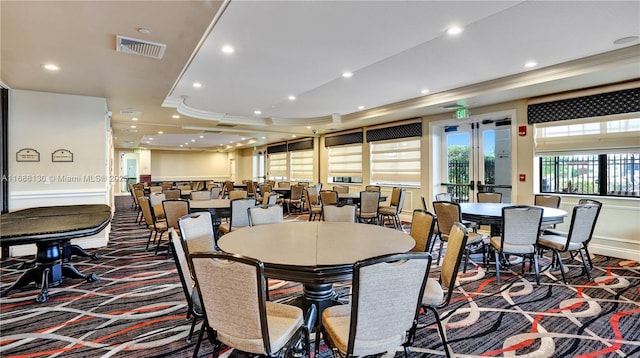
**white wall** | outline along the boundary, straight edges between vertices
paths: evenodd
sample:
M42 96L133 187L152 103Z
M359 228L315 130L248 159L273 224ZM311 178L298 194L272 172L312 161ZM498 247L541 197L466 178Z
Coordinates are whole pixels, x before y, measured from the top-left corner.
M171 151L151 150L150 161L151 170L150 170L152 181L161 181L216 180L228 180L230 175L229 160L229 154L225 153L202 151Z
M13 90L9 92L9 134L8 138L9 158L9 210L13 211L25 208L55 205L90 204L110 204L110 187L117 178L111 178L109 166L109 133L106 100L102 98ZM72 241L86 248L105 246L107 242L109 229L106 229L96 236ZM40 162L17 162L15 153L24 148L32 148L40 153ZM65 149L73 153L73 162L52 162L52 153L59 149Z

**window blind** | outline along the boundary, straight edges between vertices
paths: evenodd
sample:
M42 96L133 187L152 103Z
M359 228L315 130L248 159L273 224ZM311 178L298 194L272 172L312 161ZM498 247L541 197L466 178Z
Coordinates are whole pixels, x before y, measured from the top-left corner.
M389 185L420 186L420 163L421 159L419 138L412 138L410 139L400 139L370 143L371 179L371 183L381 185Z
M288 178L287 167L287 160L288 152L282 152L269 154L269 178L272 180L285 180Z
M313 150L299 150L297 151L290 152L291 166L291 175L290 177L292 181L313 181Z
M352 145L333 146L328 148L328 181L332 183L332 178L337 177L347 177L362 178L362 144L356 144Z

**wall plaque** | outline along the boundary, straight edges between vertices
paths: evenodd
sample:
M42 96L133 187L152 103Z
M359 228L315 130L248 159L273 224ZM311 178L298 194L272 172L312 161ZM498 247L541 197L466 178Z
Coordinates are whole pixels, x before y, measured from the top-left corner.
M52 153L52 162L73 162L73 153L68 150L64 149L58 149Z
M40 160L40 153L34 149L30 148L25 148L18 150L16 153L16 161L19 162L39 162Z

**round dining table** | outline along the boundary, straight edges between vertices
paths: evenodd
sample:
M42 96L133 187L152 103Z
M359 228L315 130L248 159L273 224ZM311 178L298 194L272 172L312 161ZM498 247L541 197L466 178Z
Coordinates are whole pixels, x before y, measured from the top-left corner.
M304 287L302 304L305 308L315 303L320 317L323 309L333 304L336 297L332 283L351 280L353 264L357 261L386 254L407 252L415 246L415 241L410 235L394 229L373 225L357 223L327 222L285 222L283 223L255 226L237 230L224 235L218 241L219 248L226 252L255 258L264 262L265 276L290 281L301 282Z
M460 203L461 214L463 219L475 222L479 224L491 226L491 235L496 236L500 235L502 220L502 209L505 207L514 206L520 204L508 203ZM568 215L566 211L558 208L543 207L542 225L551 225L561 223L563 222L565 217Z

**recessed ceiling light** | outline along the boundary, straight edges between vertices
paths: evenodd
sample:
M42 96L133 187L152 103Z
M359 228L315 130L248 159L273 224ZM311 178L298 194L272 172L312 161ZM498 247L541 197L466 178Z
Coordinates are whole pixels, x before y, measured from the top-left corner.
M255 110L254 113L255 115L259 115L263 113L259 110Z
M181 149L183 146L184 145L180 145Z
M138 32L144 34L149 34L152 32L147 28L142 27L137 29Z
M265 139L267 138L263 136L262 138L261 136L261 139Z
M429 93L431 91L428 89L422 89L421 92L423 94Z
M178 115L172 115L172 118L174 119L178 119L181 117Z
M447 29L447 34L451 35L455 35L459 34L463 32L463 27L453 26Z
M196 140L195 139L191 139L191 142L195 142Z
M311 129L311 126L306 126L307 129Z
M153 137L151 137L147 140L152 141L153 139Z
M138 121L138 118L136 117L131 118L132 121Z
M534 61L528 61L530 62L526 62L524 65L525 68L531 68L537 66L537 63Z
M247 138L243 137L242 136L241 140L245 140Z
M353 76L353 73L348 71L344 71L346 72L343 72L342 77L345 78L349 78Z
M224 45L221 50L222 50L223 53L227 54L231 54L235 52L235 50L232 46L228 45Z
M132 125L129 127L134 129L137 127L134 125Z
M193 82L193 87L196 88L202 88L203 85L201 83L197 82L195 82L194 84Z
M157 134L163 134L163 131L158 131Z
M185 142L185 145L189 145L189 143L187 142Z
M51 64L45 64L44 63L43 68L50 71L58 71L60 69L57 65Z
M296 138L296 137L295 133L293 136L292 134L292 138Z
M199 138L203 139L204 137L204 135L200 135Z
M357 106L358 110L362 110L366 107L362 106L358 106L358 108Z
M296 99L296 97L292 95L291 95L287 98L292 101Z

